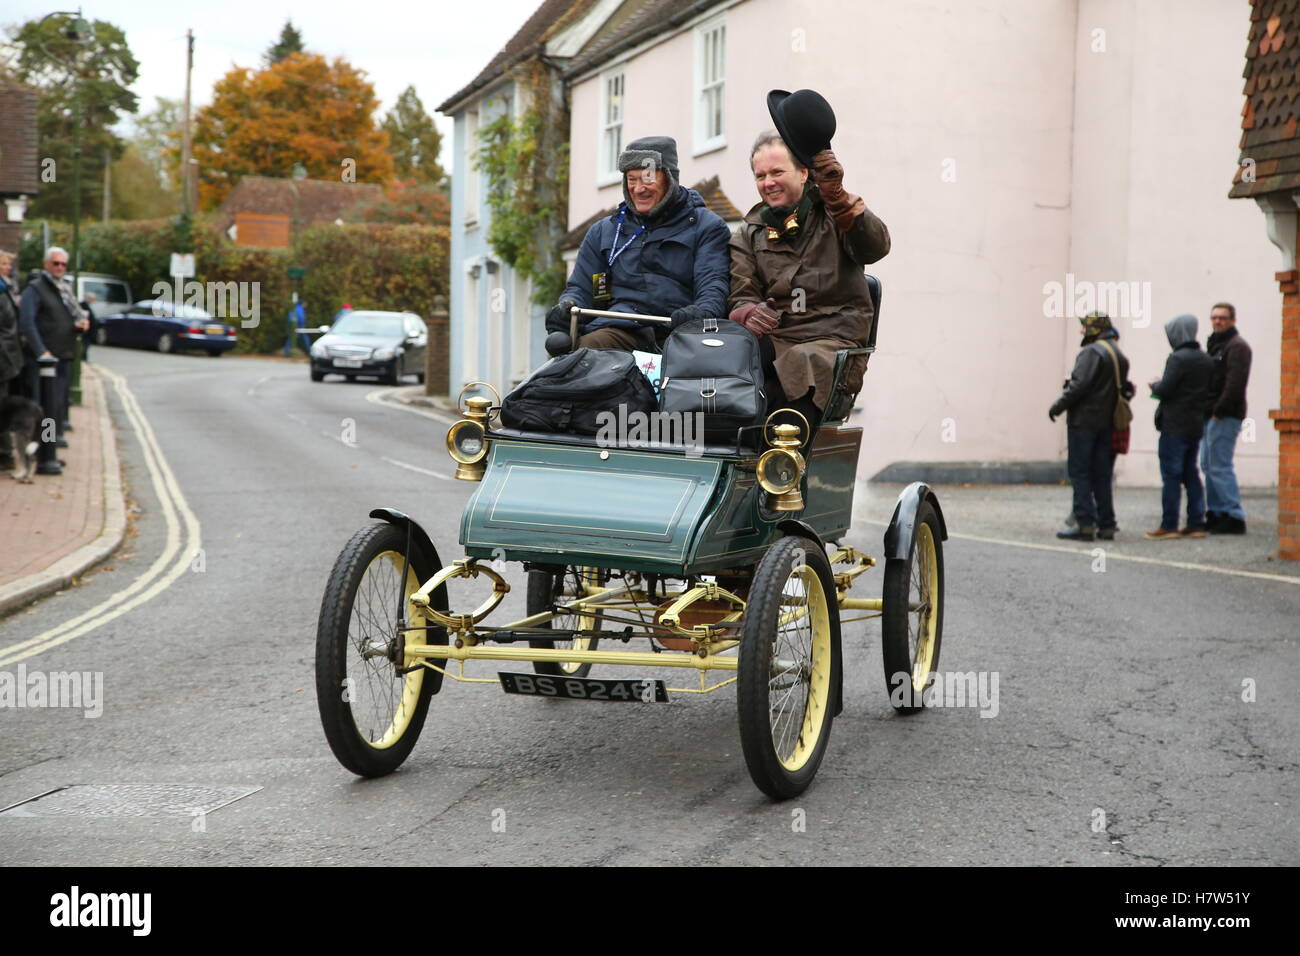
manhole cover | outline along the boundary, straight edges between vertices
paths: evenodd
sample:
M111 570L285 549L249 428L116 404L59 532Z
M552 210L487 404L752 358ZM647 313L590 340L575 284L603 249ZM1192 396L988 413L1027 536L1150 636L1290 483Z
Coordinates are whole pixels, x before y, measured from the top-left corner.
M1 810L0 815L8 817L57 817L66 816L119 817L194 816L208 814L262 789L258 786L206 786L128 784L124 785L70 785L39 794Z

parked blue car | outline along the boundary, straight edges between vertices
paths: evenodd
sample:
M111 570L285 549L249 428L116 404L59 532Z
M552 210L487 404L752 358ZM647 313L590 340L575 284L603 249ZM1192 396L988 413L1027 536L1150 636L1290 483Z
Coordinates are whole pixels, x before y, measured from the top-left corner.
M121 314L102 316L95 331L96 344L152 348L164 353L193 349L202 350L215 357L233 348L237 341L237 328L215 318L203 309L163 299L138 301Z

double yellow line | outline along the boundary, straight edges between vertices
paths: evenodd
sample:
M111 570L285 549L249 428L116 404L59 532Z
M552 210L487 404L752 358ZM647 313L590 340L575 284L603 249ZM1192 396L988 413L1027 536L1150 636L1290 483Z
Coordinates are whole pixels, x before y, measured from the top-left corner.
M139 439L147 469L166 524L165 545L162 552L136 580L86 612L31 638L0 649L0 668L26 659L91 632L152 599L176 581L191 565L201 546L201 531L199 521L187 503L149 423L124 378L100 366L96 370L108 378L117 390L128 420Z

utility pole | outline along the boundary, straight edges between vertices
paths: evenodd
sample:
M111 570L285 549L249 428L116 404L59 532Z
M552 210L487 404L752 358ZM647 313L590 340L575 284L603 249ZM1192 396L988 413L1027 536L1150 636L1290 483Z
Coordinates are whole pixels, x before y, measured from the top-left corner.
M182 213L189 215L194 212L191 190L191 153L192 149L191 130L191 80L194 44L192 28L186 32L187 58L182 139L181 180L182 195L181 200Z
M110 219L111 201L111 154L109 149L105 148L102 153L104 169L103 178L102 215L102 221L106 223Z

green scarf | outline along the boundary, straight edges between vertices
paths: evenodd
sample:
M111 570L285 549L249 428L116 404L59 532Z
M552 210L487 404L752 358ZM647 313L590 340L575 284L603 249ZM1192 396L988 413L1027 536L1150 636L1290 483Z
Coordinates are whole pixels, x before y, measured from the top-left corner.
M768 227L768 240L796 237L800 233L802 226L806 221L812 205L811 191L806 183L801 199L795 207L773 207L765 204L760 211L760 218Z

